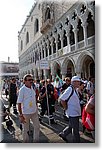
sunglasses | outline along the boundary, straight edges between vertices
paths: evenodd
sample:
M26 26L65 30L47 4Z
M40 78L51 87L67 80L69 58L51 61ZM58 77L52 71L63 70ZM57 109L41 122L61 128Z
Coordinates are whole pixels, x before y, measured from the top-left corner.
M28 81L33 81L33 79L27 79L29 80L25 80Z

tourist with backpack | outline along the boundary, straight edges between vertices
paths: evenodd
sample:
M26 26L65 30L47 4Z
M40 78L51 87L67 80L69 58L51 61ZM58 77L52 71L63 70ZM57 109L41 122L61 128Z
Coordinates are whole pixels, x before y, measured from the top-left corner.
M66 114L69 118L69 125L60 133L59 134L60 137L67 142L68 142L67 135L71 133L72 135L73 133L73 141L74 143L78 143L80 142L79 127L79 118L81 115L80 101L78 95L77 91L75 90L79 87L80 83L80 78L77 76L73 76L71 80L71 87L70 85L60 97L61 101L61 103L62 105L65 110ZM73 94L71 94L73 89L74 89ZM70 95L70 99L69 97Z

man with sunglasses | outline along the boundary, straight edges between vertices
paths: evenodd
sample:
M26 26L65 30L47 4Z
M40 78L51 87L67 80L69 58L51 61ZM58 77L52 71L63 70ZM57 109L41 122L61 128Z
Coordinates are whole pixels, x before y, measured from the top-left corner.
M29 142L29 125L30 119L32 120L34 128L33 138L33 142L39 142L39 129L40 125L39 124L38 111L36 101L36 94L32 86L33 80L32 75L30 74L26 74L23 79L24 83L24 85L20 88L17 102L18 104L19 117L21 122L22 123L24 124L23 133L23 141L25 142Z

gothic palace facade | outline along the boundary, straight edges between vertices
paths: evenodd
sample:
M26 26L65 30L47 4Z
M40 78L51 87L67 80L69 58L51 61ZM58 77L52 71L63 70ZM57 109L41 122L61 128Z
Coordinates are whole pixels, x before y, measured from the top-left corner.
M86 1L84 0L80 1L76 0L76 1L67 0L66 2L62 0L59 2L53 0L49 2L45 1L37 1L32 7L21 29L18 33L18 41L19 63L19 77L21 78L27 73L32 73L35 79L42 79L46 77L54 79L57 74L63 79L67 76L71 77L76 74L84 78L95 75L95 1ZM39 67L39 60L47 60L49 64L49 70L41 70Z

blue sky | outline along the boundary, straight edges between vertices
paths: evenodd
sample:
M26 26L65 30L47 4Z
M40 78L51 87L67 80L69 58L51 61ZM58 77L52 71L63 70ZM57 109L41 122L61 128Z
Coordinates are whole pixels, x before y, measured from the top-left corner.
M7 61L8 59L8 57L10 57L10 61L14 62L18 62L18 32L21 28L25 20L27 15L29 14L30 8L31 10L33 3L34 5L34 0L1 0L0 3L0 61Z

